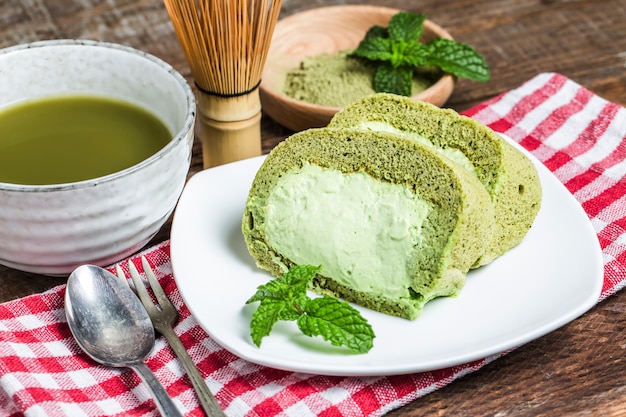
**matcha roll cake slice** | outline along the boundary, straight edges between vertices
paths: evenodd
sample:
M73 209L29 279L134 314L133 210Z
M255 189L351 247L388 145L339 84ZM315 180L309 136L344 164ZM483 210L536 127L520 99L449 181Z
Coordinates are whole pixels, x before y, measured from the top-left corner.
M413 320L420 314L425 303L436 297L456 295L464 284L467 271L482 256L493 233L494 210L487 192L473 174L427 146L395 134L351 129L320 128L299 132L288 138L271 151L257 173L250 189L242 221L242 230L248 249L258 266L276 276L282 276L291 266L308 264L322 267L310 288L321 294L333 295L375 310Z
M431 147L464 167L478 178L490 195L495 211L495 225L494 238L486 252L474 267L487 264L521 242L531 226L539 210L542 192L537 172L531 161L522 153L489 128L472 119L463 116L450 109L442 109L430 104L391 94L380 93L366 97L346 107L335 115L328 126L335 128L354 128L376 131L385 131L399 134Z

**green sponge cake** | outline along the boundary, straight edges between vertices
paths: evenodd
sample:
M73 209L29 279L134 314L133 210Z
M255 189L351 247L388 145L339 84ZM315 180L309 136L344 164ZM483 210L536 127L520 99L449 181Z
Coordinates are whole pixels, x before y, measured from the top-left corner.
M288 138L272 150L257 173L250 190L242 221L242 230L249 251L260 267L279 277L295 264L322 266L312 285L314 291L339 297L387 314L413 319L420 314L425 303L436 297L456 295L464 284L466 273L484 253L493 233L494 211L489 195L476 176L429 147L396 134L350 129L321 128L299 132Z
M439 108L430 104L395 95L381 93L366 97L345 108L334 116L329 125L334 128L355 128L376 131L386 131L400 134L431 147L463 166L477 177L490 195L495 209L495 228L493 242L474 267L487 264L520 242L530 228L540 208L541 194L541 187L535 167L527 157L489 128L452 110Z

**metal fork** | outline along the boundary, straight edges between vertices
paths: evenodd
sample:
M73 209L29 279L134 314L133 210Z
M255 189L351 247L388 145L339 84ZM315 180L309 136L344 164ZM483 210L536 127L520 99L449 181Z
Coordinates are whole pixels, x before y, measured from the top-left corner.
M153 302L146 289L145 285L133 263L128 261L129 270L135 289L151 320L155 329L165 337L178 357L190 379L202 406L206 414L210 417L225 416L206 384L181 341L174 331L172 326L178 318L178 314L174 306L165 293L156 278L146 258L142 256L142 263L145 274L157 300L158 308ZM118 264L116 268L118 277L128 284L124 274Z

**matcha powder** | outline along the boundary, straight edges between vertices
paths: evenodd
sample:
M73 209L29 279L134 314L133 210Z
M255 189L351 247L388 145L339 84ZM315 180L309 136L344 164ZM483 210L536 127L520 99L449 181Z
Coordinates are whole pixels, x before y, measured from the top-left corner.
M294 99L320 105L334 107L344 107L365 96L376 93L372 84L376 67L358 58L349 56L352 51L341 51L334 55L323 54L304 60L298 68L287 72L284 93ZM416 94L432 85L432 77L422 76L416 70L416 75L413 79L412 88L412 95Z

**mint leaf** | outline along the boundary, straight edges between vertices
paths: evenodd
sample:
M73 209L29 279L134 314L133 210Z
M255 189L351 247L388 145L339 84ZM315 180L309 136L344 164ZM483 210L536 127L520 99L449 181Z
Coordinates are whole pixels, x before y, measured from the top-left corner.
M394 40L409 42L410 41L417 41L423 35L423 24L425 20L425 14L418 14L407 12L401 12L394 15L390 20L388 28L389 37Z
M302 294L302 295L298 297L294 297L288 301L288 305L285 309L281 311L280 320L289 321L293 321L298 319L302 315L305 310L306 306L310 299L306 294Z
M279 320L296 321L300 329L309 336L321 336L326 340L337 346L343 345L356 352L361 353L369 351L373 345L374 334L371 327L358 311L347 303L331 297L311 299L307 296L306 291L310 282L320 270L319 266L293 266L286 274L258 287L256 293L245 303L261 302L253 314L250 325L250 334L253 342L256 346L260 346L263 338L269 335L273 327Z
M391 60L393 56L393 52L392 48L393 42L389 39L381 37L370 37L372 38L367 38L361 41L357 49L352 54L374 61L386 61Z
M374 332L368 322L349 304L332 297L326 296L310 300L306 309L306 314L300 316L297 321L298 326L303 333L309 336L320 336L335 346L344 346L358 353L365 353L373 347Z
M283 299L286 295L288 291L288 287L282 280L276 279L258 287L256 292L251 298L246 301L246 305L258 301L262 301L266 299Z
M265 298L254 312L250 324L252 339L256 346L260 346L263 338L264 337L270 334L272 328L276 322L280 320L284 310L288 307L288 303L284 300L280 300L269 298Z
M366 33L364 40L366 39L373 38L382 37L380 38L385 38L389 37L388 29L383 27L376 25L370 28Z
M388 60L394 68L405 66L415 67L419 63L423 61L426 56L426 51L424 46L418 42L391 41L391 58Z
M424 45L419 39L423 34L423 25L426 18L424 14L418 14L407 12L401 12L396 14L390 19L388 28L374 26L369 29L357 48L351 54L376 63L377 69L373 85L376 92L385 92L408 96L412 95L411 85L414 69L418 67L437 67L445 72L456 76L479 81L487 81L490 77L489 68L484 58L473 48L466 44L443 38L433 40Z
M308 265L306 266L296 266L290 269L286 274L279 278L270 281L258 287L256 292L251 298L246 301L246 305L257 301L262 301L267 298L278 299L294 299L305 293L308 284L321 268Z
M293 292L299 294L305 292L309 283L317 273L321 270L321 266L316 266L306 265L302 266L296 265L289 270L281 279L285 282Z
M269 335L274 324L280 320L295 321L302 314L309 299L306 295L307 285L321 268L308 265L306 266L295 266L282 276L258 287L256 293L246 301L246 304L261 301L260 306L254 311L250 325L252 341L259 347L264 336Z
M406 42L403 51L403 62L405 65L415 67L420 66L424 66L428 59L429 55L429 51L424 45L419 42Z
M474 48L467 44L447 39L439 38L431 41L426 44L428 51L428 56L424 64L441 68L445 72L450 73L456 76L484 82L490 80L490 73L488 65L485 60Z
M389 63L385 62L378 67L375 73L374 80L374 88L376 92L384 92L407 96L411 96L411 82L413 75L413 67L409 66L404 66L395 68Z

